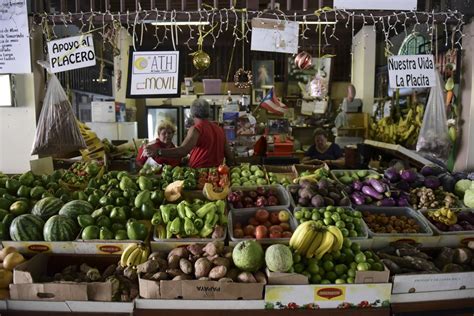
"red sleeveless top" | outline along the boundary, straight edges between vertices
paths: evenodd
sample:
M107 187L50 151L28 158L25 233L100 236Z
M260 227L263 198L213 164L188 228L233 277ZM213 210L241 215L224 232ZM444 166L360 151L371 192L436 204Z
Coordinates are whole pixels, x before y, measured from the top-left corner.
M216 167L223 163L225 155L224 156L225 135L223 129L216 124L207 120L201 120L193 126L195 127L199 133L199 137L196 146L191 150L189 162L189 167L196 168L205 168Z
M152 158L159 164L166 164L170 165L174 167L179 165L181 163L181 159L175 158L154 157L156 158ZM166 144L162 142L158 139L157 138L155 143L152 147L156 152L159 148L164 149L175 148L175 145L171 143L172 144ZM144 148L145 147L141 146L138 151L137 158L136 156L136 161L142 165L147 161L148 157L142 155Z

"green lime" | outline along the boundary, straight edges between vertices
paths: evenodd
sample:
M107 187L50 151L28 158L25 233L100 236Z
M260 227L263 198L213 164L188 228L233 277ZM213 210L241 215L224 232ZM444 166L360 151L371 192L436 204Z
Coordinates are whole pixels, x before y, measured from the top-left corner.
M317 221L321 219L321 217L319 213L315 212L313 212L311 218L312 220Z
M358 235L357 231L353 230L349 230L349 237L354 238L354 237L358 237Z
M337 279L337 274L333 271L329 271L331 272L327 272L325 275L326 278L333 282Z
M297 263L292 267L294 267L295 273L302 273L304 269L304 265L301 263Z
M311 284L317 284L321 283L321 279L322 281L321 275L317 274L315 274L311 276L310 281Z
M327 279L322 279L324 280L321 280L320 284L327 284L325 285L330 284L331 284L331 281Z
M348 269L346 265L344 264L337 264L334 268L334 270L338 276L340 276L344 274Z
M376 262L372 264L372 269L376 271L383 271L384 269L384 268L383 264L379 262Z
M322 258L323 263L325 261L333 261L334 259L331 253L326 253Z
M343 219L347 224L353 224L353 218L350 216L348 216L344 214L346 217L347 218Z
M349 265L350 269L353 269L354 271L357 270L357 263L355 262L351 262Z
M293 255L293 261L294 263L298 263L301 262L301 255L296 253Z
M302 219L304 215L303 211L299 210L299 211L294 212L294 217L298 220Z
M326 208L320 208L319 210L318 208L318 212L323 216L326 210L324 209Z
M373 258L373 252L369 250L365 250L367 251L364 251L364 253L367 259Z
M331 252L331 254L334 260L336 260L336 261L340 259L341 257L341 252L338 250L336 251Z
M332 214L331 212L327 211L325 211L324 214L324 218L331 218Z
M349 230L355 230L355 226L354 224L350 222L346 222L345 224L345 228L347 228Z
M360 271L366 271L370 270L370 267L368 263L364 262L361 262L357 264L357 270Z
M343 236L344 237L349 237L349 230L347 228L343 228L341 229L340 229Z
M326 211L329 211L333 212L336 208L334 206L330 205L326 207Z
M352 241L348 238L344 238L343 241L343 248L350 248L352 244ZM341 231L342 233L342 230Z
M311 273L311 274L315 274L319 273L320 268L319 267L317 263L318 262L310 262L307 267L307 271Z
M337 207L336 210L336 212L340 214L341 215L345 213L345 209L341 207Z
M347 273L348 277L354 278L356 275L356 270L352 268L351 267L348 271L347 269Z
M324 218L323 223L324 221L324 224L328 226L333 225L333 220L330 218Z
M340 215L337 213L333 213L331 217L331 219L335 222L337 222L341 220Z
M334 269L334 263L331 261L328 260L323 262L323 267L326 272L333 271Z
M308 210L306 211L304 211L304 218L307 219L311 219L312 215L312 213Z
M357 263L361 263L366 262L367 259L365 255L363 254L365 253L360 252L356 254L354 259L355 259L356 264Z
M352 284L355 282L354 278L352 277L350 277L346 279L347 283Z
M353 211L352 213L353 217L357 218L361 218L362 217L362 213L361 212L356 210L357 211Z
M344 279L336 279L335 282L335 284L345 284L346 282L346 280Z
M307 272L309 271L304 270L304 271L300 273L305 276L309 279L311 278L311 273Z
M354 254L352 250L351 249L351 248L343 248L341 251L341 252L346 254L348 256L352 256L353 258Z
M376 262L375 261L373 258L367 258L367 263L370 263L368 264L372 265Z
M361 220L362 219L353 217L352 219L352 223L357 226L361 226Z
M335 225L337 227L340 229L344 228L345 226L346 228L346 224L341 220L340 220L336 222Z
M353 242L351 246L351 250L352 249L354 253L360 252L360 250L361 248L359 243L355 242Z

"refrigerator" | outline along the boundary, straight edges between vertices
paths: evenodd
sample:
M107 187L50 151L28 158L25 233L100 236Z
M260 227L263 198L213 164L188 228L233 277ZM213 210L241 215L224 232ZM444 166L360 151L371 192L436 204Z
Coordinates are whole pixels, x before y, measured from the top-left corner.
M165 106L159 106L155 107L151 106L147 106L147 113L146 117L147 123L147 134L149 140L153 140L157 137L156 133L156 129L160 122L164 120L168 120L176 126L176 132L173 138L173 142L176 146L180 145L182 137L181 134L182 129L181 118L181 114L180 107L172 106L167 107Z

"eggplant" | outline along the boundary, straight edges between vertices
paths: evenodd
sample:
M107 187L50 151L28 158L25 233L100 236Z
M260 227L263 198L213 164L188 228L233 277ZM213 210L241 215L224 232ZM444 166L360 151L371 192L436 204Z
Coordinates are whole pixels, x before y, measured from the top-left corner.
M346 196L342 198L339 202L339 206L350 206L351 202L350 198Z
M357 205L363 205L365 203L365 199L363 195L361 193L357 192L353 192L350 197L352 202Z
M474 225L474 212L464 211L457 213L458 222L459 221L466 221L470 223L472 225Z
M449 228L449 231L463 231L464 229L461 225L457 224L453 224L455 225L451 225Z
M386 207L392 207L397 205L397 202L392 198L383 198L383 199L377 202L376 204L377 206Z
M384 177L390 181L391 183L395 183L395 182L399 181L400 177L399 173L397 171L394 167L389 167L391 168L387 168L384 173Z
M311 198L311 204L313 207L317 207L317 208L325 206L325 201L323 197L319 195L316 195Z
M410 183L411 188L418 188L424 186L424 182L425 178L422 174L417 174L417 176L416 180L412 183Z
M376 191L373 187L365 185L362 189L362 193L373 198L377 200L381 200L383 197L383 195Z
M410 207L410 204L408 199L404 197L399 197L401 198L398 198L397 202L397 206L400 207Z
M433 170L431 166L424 166L420 171L420 173L424 176L429 176L433 175Z
M448 173L444 173L440 175L439 174L438 178L440 181L444 191L449 192L453 192L456 183L456 179Z
M361 181L357 180L356 182L355 180L352 184L352 188L356 191L361 191L363 186L363 183Z
M386 192L386 188L384 187L383 183L382 183L375 179L369 179L368 181L370 185L373 188L379 193L383 193Z
M410 184L407 184L409 183L403 180L402 180L397 183L396 183L395 187L400 190L407 191L411 190L410 189Z
M452 175L456 181L456 182L460 180L467 179L467 175L469 175L465 172L453 172Z
M308 206L310 201L309 199L300 197L298 200L298 204L301 206Z
M322 179L317 182L317 185L319 189L328 189L329 185L329 181L326 179Z
M409 170L402 170L400 173L400 178L410 183L415 181L417 177L417 173L413 170L411 169L407 169Z
M436 189L441 185L441 183L439 179L435 176L427 176L429 177L425 177L424 184L427 188Z
M324 197L323 200L324 198L324 202L326 206L334 206L336 205L334 200L333 199L328 197Z

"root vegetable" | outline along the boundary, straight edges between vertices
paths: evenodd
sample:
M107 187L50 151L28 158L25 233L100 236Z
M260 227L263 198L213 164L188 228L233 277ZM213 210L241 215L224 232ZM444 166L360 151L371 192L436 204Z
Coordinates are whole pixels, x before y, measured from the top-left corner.
M197 256L198 256L202 255L203 251L203 246L198 244L187 245L187 249L192 255Z
M184 247L180 247L172 249L168 255L168 259L173 256L177 256L180 258L186 258L190 255L189 254L188 250Z
M16 248L9 246L5 248L4 247L1 251L0 249L0 261L3 261L8 254L12 253L17 252Z
M173 255L168 257L168 268L171 269L177 269L179 266L179 262L181 257L177 255Z
M212 234L212 238L215 239L219 239L224 237L224 232L225 234L224 228L222 226L216 225Z
M104 279L104 280L113 275L116 270L116 264L111 264L106 268L102 274L102 279Z
M214 241L207 244L206 245L203 249L203 250L208 256L212 256L221 254L224 248L224 243L219 241Z
M80 265L80 271L86 274L86 277L88 281L96 281L100 279L101 277L99 270L97 268L93 268L84 263Z
M164 259L166 258L166 254L163 252L155 251L157 252L152 252L148 257L148 259L155 259L159 258Z
M458 248L454 250L453 262L457 264L469 264L472 259L472 252L470 249L466 248Z
M257 282L260 283L267 284L267 279L264 273L260 271L257 271L257 272L253 274Z
M135 268L131 267L126 267L124 270L124 276L132 281L136 281L138 278L137 270Z
M208 277L202 277L197 280L201 281L210 281L210 278Z
M219 255L215 254L215 255L205 257L211 262L215 260L215 259L219 258Z
M189 275L179 275L177 276L176 276L172 279L173 281L182 280L189 280L193 278Z
M144 263L138 265L137 268L137 272L140 273L155 273L160 269L160 265L158 261L159 260L149 260Z
M175 277L180 275L184 275L184 273L179 269L167 269L166 273L168 273L171 277Z
M223 282L230 283L234 281L230 278L225 277L218 280L219 282Z
M191 274L193 271L193 267L192 263L188 260L184 258L181 258L179 262L179 266L181 270L184 274Z
M169 279L169 275L165 272L158 272L156 273L149 279L158 281L163 280L167 280Z
M257 283L257 281L253 275L252 273L248 272L241 272L238 276L237 278L239 282L244 283Z
M198 279L202 277L208 277L210 271L212 267L212 264L208 259L204 258L200 258L195 262L194 267L195 273L195 277Z
M209 278L213 280L217 280L222 278L226 275L227 271L227 268L224 266L217 266L213 268L212 268L209 273Z
M235 282L237 282L238 279L237 278L240 272L238 269L234 268L233 268L229 270L228 271L225 277L228 278L232 279Z
M229 269L231 265L231 261L229 259L220 257L216 257L212 262L214 265L219 266L221 265L226 267L226 269Z

